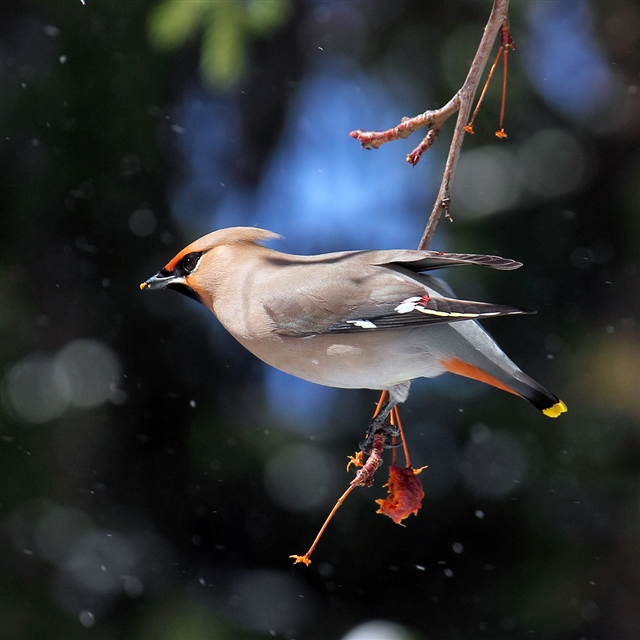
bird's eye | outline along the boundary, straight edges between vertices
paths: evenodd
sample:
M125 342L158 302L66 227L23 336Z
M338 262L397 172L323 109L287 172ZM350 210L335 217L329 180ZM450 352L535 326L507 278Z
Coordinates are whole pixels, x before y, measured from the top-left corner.
M183 271L189 273L193 271L196 267L198 263L200 255L201 254L194 253L186 255L180 262L180 265Z

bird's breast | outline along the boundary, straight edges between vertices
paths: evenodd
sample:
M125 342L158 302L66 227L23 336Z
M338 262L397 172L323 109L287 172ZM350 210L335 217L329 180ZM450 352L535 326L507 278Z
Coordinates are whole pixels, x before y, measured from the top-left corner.
M236 336L240 343L264 362L287 373L314 383L341 388L357 388L386 389L405 381L424 376L430 377L443 373L444 369L439 361L420 350L407 349L407 336L411 331L397 330L388 332L383 336L363 332L348 336L327 334L304 337L273 336L269 339L249 340Z

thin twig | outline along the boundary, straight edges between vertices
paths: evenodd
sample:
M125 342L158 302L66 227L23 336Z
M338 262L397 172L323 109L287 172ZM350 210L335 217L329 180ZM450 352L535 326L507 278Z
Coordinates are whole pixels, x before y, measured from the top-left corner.
M321 528L309 549L305 554L301 556L296 554L288 556L294 560L294 564L303 563L308 566L311 562L310 557L324 533L333 517L339 508L344 502L353 489L360 486L371 486L373 482L373 476L382 464L382 460L381 456L385 443L385 433L381 431L373 434L373 440L369 456L366 462L362 463L363 456L359 455L351 458L347 471L352 463L361 466L347 489L342 494L325 520Z
M466 79L458 93L459 101L459 111L439 191L424 232L418 248L427 250L435 233L436 227L443 212L448 215L451 195L451 187L465 132L464 128L468 120L475 94L495 40L502 26L508 22L508 10L509 0L494 0L493 7L475 56Z
M464 128L467 123L476 91L496 38L502 26L508 25L508 10L509 0L495 0L480 43L464 84L452 99L440 109L425 112L412 118L404 117L396 127L383 131L366 132L361 130L352 131L349 135L359 141L364 148L376 149L388 142L407 137L419 128L429 127L429 131L420 143L406 158L407 162L415 166L424 152L431 146L436 139L444 122L458 111L458 115L439 191L424 232L418 248L425 249L429 246L442 213L449 217L451 187L465 132Z
M429 132L417 148L405 157L407 162L415 166L419 160L423 152L427 150L435 140L444 122L459 109L459 99L457 95L441 108L436 110L429 110L412 118L403 117L399 125L387 130L366 132L360 129L350 132L350 136L358 140L364 149L376 149L388 142L406 138L420 128L429 127Z

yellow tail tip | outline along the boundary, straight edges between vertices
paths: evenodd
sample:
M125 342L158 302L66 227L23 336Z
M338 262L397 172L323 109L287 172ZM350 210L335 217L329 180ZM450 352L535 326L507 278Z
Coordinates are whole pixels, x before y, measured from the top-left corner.
M555 418L568 410L566 405L563 401L559 400L556 404L549 408L542 410L543 414L549 417Z
M141 290L145 290L147 287L148 286L146 282L144 282L139 285L140 289Z

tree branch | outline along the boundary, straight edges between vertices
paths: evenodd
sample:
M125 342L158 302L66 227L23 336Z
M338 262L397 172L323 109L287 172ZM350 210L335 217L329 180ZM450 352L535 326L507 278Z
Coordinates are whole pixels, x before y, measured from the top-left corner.
M412 118L403 118L399 125L389 130L377 132L352 131L350 136L360 141L364 148L378 148L384 143L407 137L416 130L423 127L429 127L429 132L417 147L407 155L407 162L415 166L424 152L434 143L444 122L457 111L458 115L439 191L424 232L418 248L425 249L429 246L443 211L449 217L451 187L465 132L464 128L468 121L474 97L495 40L502 27L508 25L508 10L509 0L495 0L480 43L464 84L452 99L440 109L423 113Z
M439 191L424 232L418 248L423 249L428 248L435 233L438 222L443 212L448 216L450 203L451 188L465 133L464 127L468 121L474 99L482 74L490 55L493 44L502 26L508 23L508 8L509 0L494 0L493 8L477 51L464 84L456 96L459 100L459 111Z

